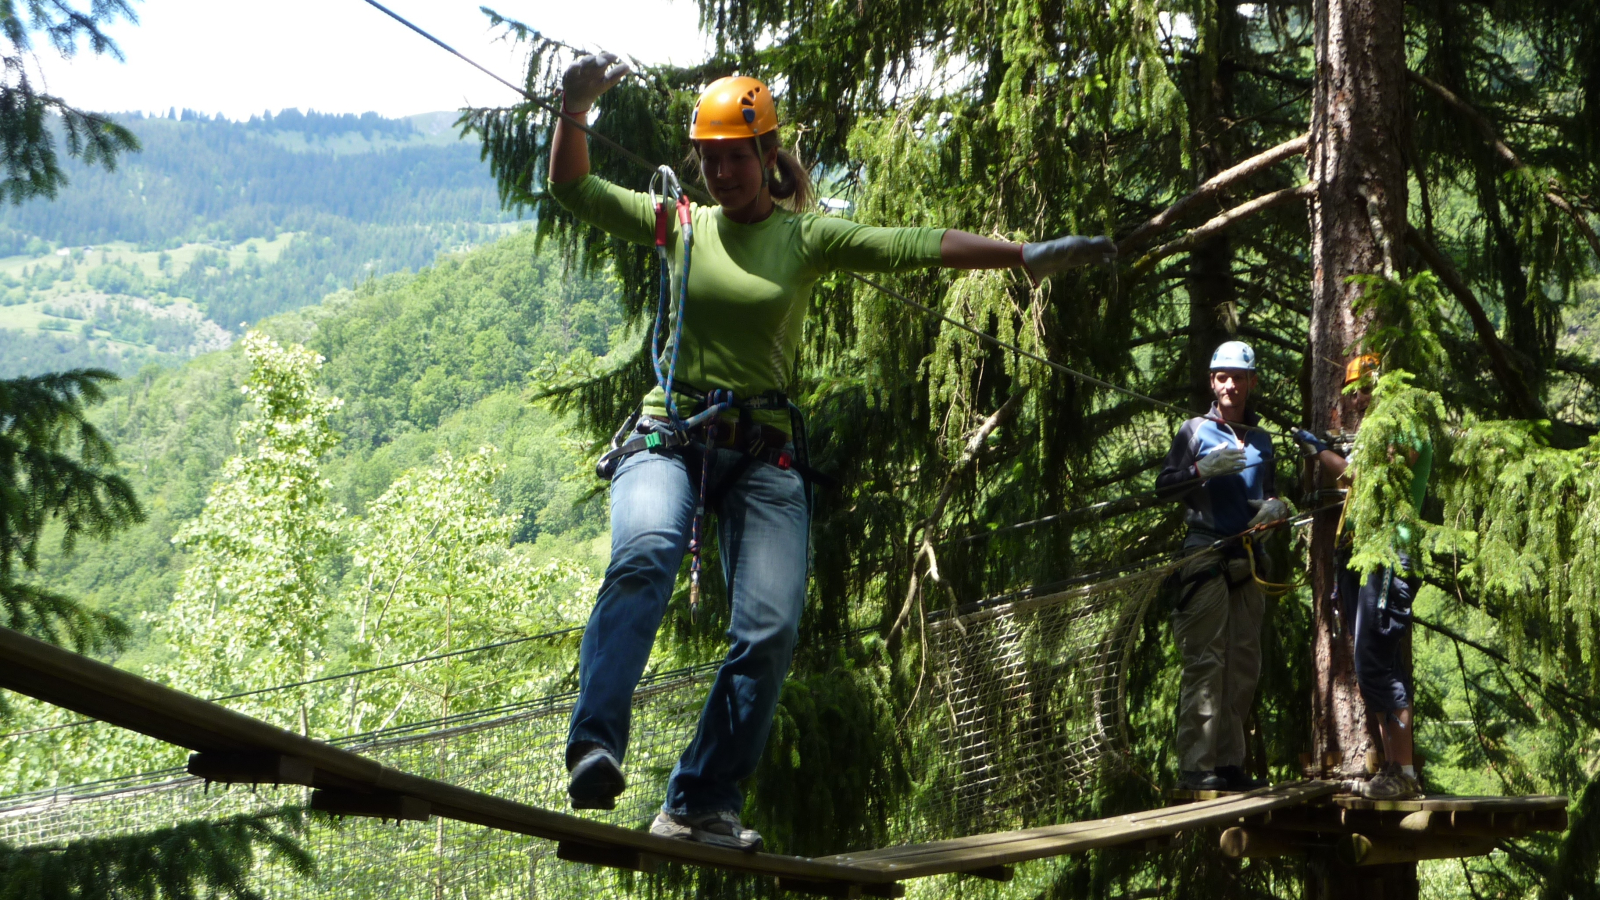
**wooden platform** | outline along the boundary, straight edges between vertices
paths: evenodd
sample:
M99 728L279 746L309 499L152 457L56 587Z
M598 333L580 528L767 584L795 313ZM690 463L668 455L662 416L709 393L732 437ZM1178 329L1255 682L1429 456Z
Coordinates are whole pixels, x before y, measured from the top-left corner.
M1525 837L1536 832L1559 832L1567 829L1567 798L1557 796L1489 797L1434 794L1406 800L1374 800L1348 793L1339 793L1286 809L1245 817L1221 836L1222 852L1231 857L1269 857L1322 850L1333 853L1350 866L1487 855L1507 840ZM1202 796L1211 799L1242 795L1223 792L1169 791L1168 798L1184 804L1173 809L1186 809Z
M1317 841L1332 816L1371 816L1415 823L1416 810L1363 810L1338 805L1333 782L1301 782L1113 818L843 854L814 859L733 850L658 837L512 801L401 772L351 752L301 736L7 629L0 628L0 686L194 751L188 766L192 774L218 782L304 785L312 788L311 807L333 813L420 822L437 816L559 842L558 856L566 860L647 871L666 861L776 878L779 888L828 896L901 896L903 879L958 873L1005 880L1015 863L1110 847L1138 847L1198 828L1237 825L1304 829ZM1562 798L1534 798L1548 803L1536 809L1438 810L1442 815L1465 815L1467 828L1484 816L1527 815L1525 827L1538 830L1566 820Z
M1299 782L1179 806L1104 819L829 856L816 861L843 864L897 878L912 878L971 871L976 867L992 867L1095 849L1143 843L1199 828L1233 823L1248 818L1265 816L1334 794L1339 786L1329 782Z

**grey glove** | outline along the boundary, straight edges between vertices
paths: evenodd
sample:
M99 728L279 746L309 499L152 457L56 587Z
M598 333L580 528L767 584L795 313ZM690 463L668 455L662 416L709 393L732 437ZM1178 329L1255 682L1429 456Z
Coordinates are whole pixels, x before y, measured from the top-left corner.
M1093 263L1110 264L1117 258L1117 246L1107 237L1065 236L1051 240L1022 244L1022 259L1025 270L1036 283L1065 270Z
M1290 516L1290 510L1285 502L1277 498L1270 498L1263 500L1248 500L1249 505L1257 509L1255 516L1248 522L1247 526L1252 528L1263 524L1285 520Z
M563 76L563 108L565 112L579 114L588 112L598 97L613 87L632 71L629 65L621 62L615 54L604 52L599 54L582 56L569 65Z
M1195 465L1196 474L1201 478L1206 479L1233 474L1243 471L1246 466L1246 454L1243 449L1228 447L1214 451L1201 458Z

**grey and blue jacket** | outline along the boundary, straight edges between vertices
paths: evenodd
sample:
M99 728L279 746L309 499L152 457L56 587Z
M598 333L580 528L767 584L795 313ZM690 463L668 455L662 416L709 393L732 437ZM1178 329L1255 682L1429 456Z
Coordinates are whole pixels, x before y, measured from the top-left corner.
M1277 497L1274 448L1267 432L1255 428L1231 427L1224 422L1214 403L1208 416L1187 419L1175 435L1163 468L1156 480L1156 495L1165 499L1181 499L1187 504L1186 521L1189 531L1185 546L1195 546L1244 532L1257 510L1247 501ZM1246 454L1244 471L1200 481L1196 465L1199 459L1217 450L1242 446ZM1259 417L1249 412L1242 425L1253 426L1259 422Z

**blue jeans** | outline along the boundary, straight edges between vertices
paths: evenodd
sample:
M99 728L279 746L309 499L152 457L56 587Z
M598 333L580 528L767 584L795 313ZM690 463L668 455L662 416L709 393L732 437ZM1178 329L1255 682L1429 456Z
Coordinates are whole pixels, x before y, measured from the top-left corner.
M742 809L743 798L737 783L753 774L767 740L780 691L790 664L805 599L809 521L803 481L798 474L724 449L714 454L708 491L721 497L717 518L723 572L731 597L730 647L702 712L696 733L671 774L663 810L682 815ZM580 647L580 694L573 712L568 739L569 765L576 745L592 741L623 759L628 742L632 696L642 674L687 549L700 474L699 455L651 450L632 454L618 465L611 486L611 559Z

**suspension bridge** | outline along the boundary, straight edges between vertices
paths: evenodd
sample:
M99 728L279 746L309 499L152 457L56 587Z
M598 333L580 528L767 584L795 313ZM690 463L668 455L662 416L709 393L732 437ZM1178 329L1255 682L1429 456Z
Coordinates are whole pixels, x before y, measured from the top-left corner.
M980 603L928 619L926 639L933 685L918 695L916 714L945 764L932 772L901 833L907 842L810 858L738 851L651 836L644 829L677 750L689 738L715 663L659 673L644 681L634 699L637 738L627 761L636 783L614 812L566 815L561 749L573 697L569 693L319 741L12 631L0 629L0 686L76 712L101 725L128 729L191 751L186 767L0 800L0 840L13 846L48 845L240 813L302 807L356 820L354 825L309 828L305 839L320 868L314 880L266 866L258 877L274 897L339 896L604 896L591 867L650 874L671 863L775 882L779 889L828 896L900 896L908 880L953 875L1009 880L1017 864L1097 849L1159 847L1187 831L1222 828L1220 851L1234 857L1276 856L1327 849L1353 865L1488 853L1506 839L1565 828L1565 798L1433 798L1384 805L1343 794L1340 783L1308 780L1247 793L1184 797L1178 805L1092 821L1059 823L1065 801L1128 762L1126 682L1140 628L1172 563L1099 581ZM249 785L249 790L218 790L216 785Z

